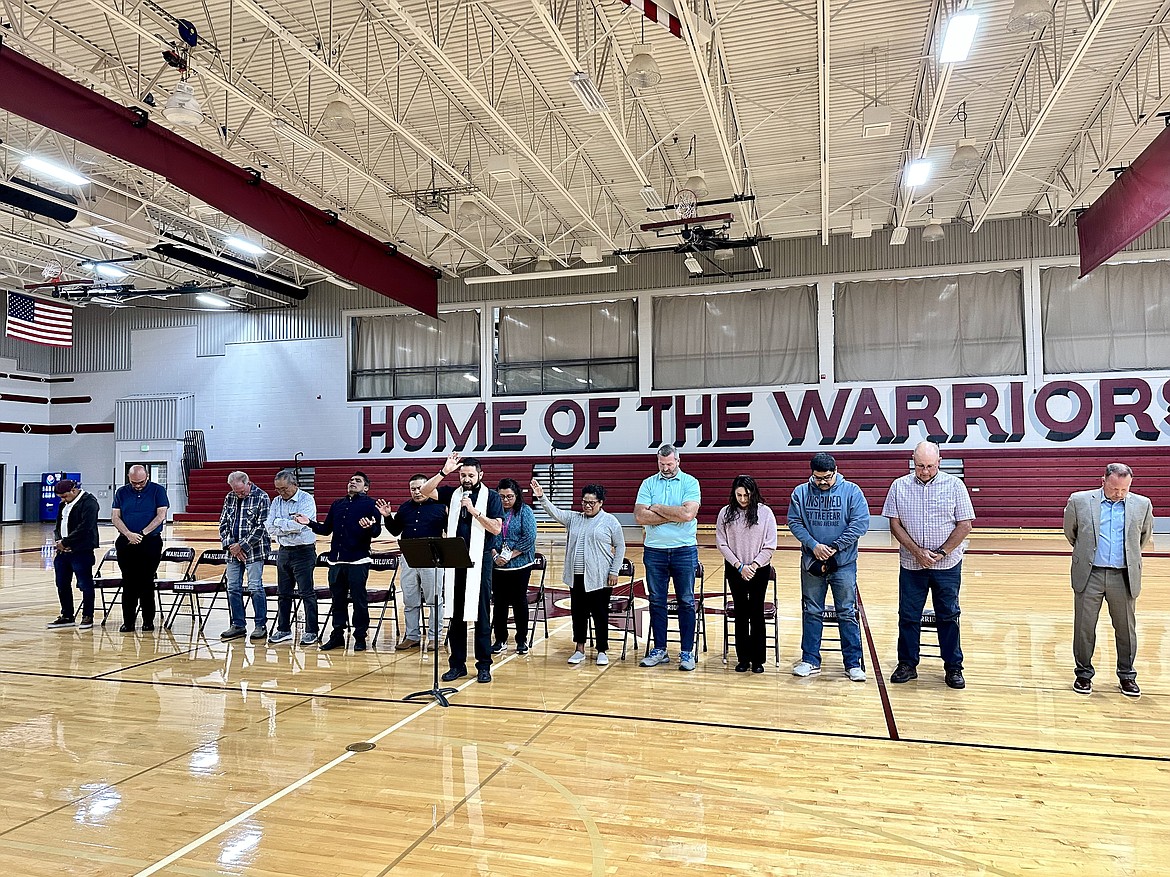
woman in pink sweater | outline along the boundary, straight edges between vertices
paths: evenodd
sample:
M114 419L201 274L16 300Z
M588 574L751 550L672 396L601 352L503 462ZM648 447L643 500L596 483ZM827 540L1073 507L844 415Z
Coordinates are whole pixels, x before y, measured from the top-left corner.
M755 480L748 475L739 475L733 480L729 503L720 510L716 523L716 544L725 561L725 573L735 605L734 633L737 662L735 672L763 673L766 650L764 607L770 572L770 561L777 544L777 527L774 512L764 503Z

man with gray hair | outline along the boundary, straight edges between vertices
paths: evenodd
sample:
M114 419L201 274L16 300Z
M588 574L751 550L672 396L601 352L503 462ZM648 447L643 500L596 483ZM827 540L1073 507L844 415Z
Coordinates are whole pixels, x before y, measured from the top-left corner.
M694 587L697 560L697 516L700 505L700 487L697 479L681 471L678 452L673 445L664 444L657 451L658 473L644 480L638 490L634 512L635 521L644 527L644 561L654 647L640 663L644 668L669 663L666 647L668 583L673 579L678 611L681 644L679 670L695 671L694 641L696 622Z
M249 475L241 471L234 471L228 477L229 492L225 498L219 524L219 533L222 546L229 554L226 566L227 595L230 619L229 627L221 633L221 640L231 640L245 636L247 632L243 593L243 585L245 576L254 611L253 641L263 641L267 635L266 599L262 578L263 568L270 544L265 525L270 503L268 495L250 481Z
M1142 551L1152 543L1153 521L1152 502L1146 497L1130 492L1133 473L1128 464L1110 463L1105 469L1100 488L1072 493L1064 511L1063 530L1072 548L1071 583L1074 593L1073 653L1075 664L1074 692L1085 695L1091 694L1097 621L1103 600L1108 604L1116 645L1116 670L1122 695L1140 697L1134 665L1137 648L1135 605L1141 589Z
M304 647L317 643L319 630L318 611L313 579L316 562L315 535L309 527L296 519L299 515L311 521L316 519L315 498L299 488L297 474L288 468L279 471L273 480L277 495L270 505L267 517L267 529L278 544L277 562L278 614L276 628L268 641L272 644L280 644L292 640L292 608L294 582L305 612L305 628L300 641Z

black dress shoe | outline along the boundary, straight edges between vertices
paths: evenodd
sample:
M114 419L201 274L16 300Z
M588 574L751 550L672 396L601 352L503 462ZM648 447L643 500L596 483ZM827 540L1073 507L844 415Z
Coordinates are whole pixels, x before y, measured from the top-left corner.
M442 681L449 682L453 681L459 678L467 676L467 672L466 668L451 668L441 676Z
M1136 698L1141 696L1140 688L1135 680L1127 679L1123 680L1119 680L1119 687L1123 695Z
M748 672L751 668L750 663L741 661L736 664L734 668L735 672L741 673Z
M488 669L480 669L477 674L477 683L490 683L492 680L491 671Z
M134 626L132 625L123 623L119 628L119 632L123 633L127 633L134 632Z
M361 652L366 650L367 646L365 638L355 638L354 647L354 652Z
M965 688L965 680L961 669L945 671L945 683L949 688L960 690Z
M918 675L915 667L908 664L899 663L890 678L892 683L903 683L917 678Z
M764 666L761 664L754 664L751 669L754 674L760 674L764 673Z
M326 651L345 647L345 638L330 637L328 641L320 645L320 651Z
M1073 688L1074 692L1084 695L1088 695L1092 693L1092 683L1091 679L1085 678L1076 678L1073 684Z
M154 632L155 628L153 623L148 622L143 624L142 628L142 632Z

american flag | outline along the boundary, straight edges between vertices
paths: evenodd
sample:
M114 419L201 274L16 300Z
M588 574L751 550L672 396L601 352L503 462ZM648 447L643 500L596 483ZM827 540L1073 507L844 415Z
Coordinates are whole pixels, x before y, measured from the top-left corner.
M6 335L13 338L55 347L72 347L73 308L69 305L50 302L10 291L8 298Z

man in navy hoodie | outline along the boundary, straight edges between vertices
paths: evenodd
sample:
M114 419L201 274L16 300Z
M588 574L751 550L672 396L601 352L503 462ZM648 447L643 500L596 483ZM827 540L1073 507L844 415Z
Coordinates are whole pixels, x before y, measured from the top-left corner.
M788 512L788 527L801 544L802 634L802 660L793 667L793 676L806 677L820 673L821 663L822 616L827 592L831 586L839 627L844 664L849 680L865 683L866 677L862 664L861 633L856 611L856 565L859 539L869 528L868 505L860 488L839 474L834 456L819 452L810 460L811 478L793 491Z

